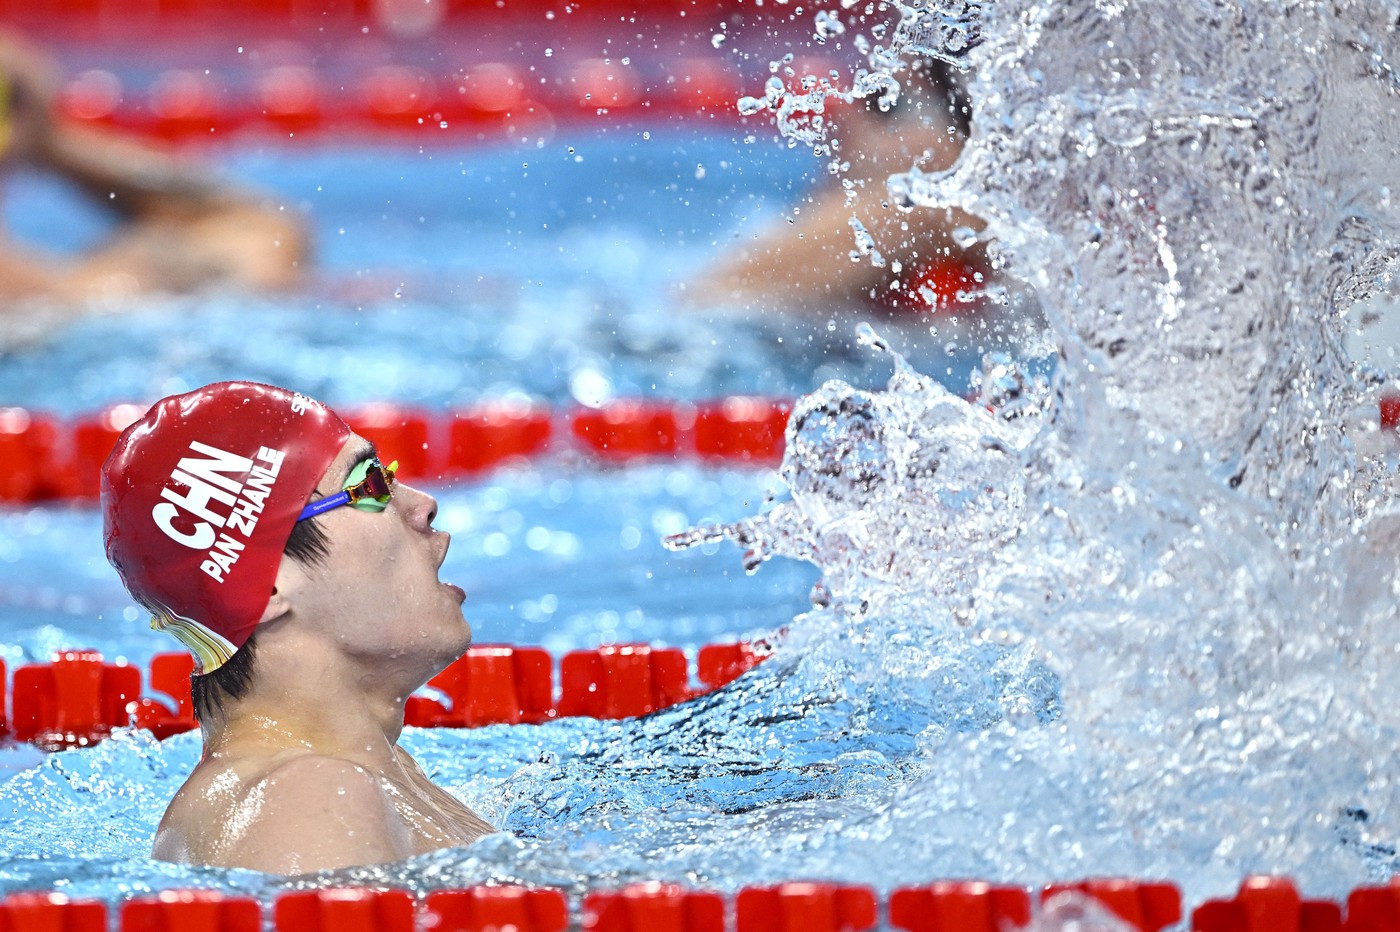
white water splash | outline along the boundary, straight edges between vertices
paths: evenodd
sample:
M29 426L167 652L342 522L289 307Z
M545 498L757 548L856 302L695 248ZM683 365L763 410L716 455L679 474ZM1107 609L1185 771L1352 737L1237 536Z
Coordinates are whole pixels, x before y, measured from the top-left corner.
M984 411L937 393L900 363L886 394L829 385L800 404L790 424L784 474L793 496L761 517L699 535L732 537L748 548L750 566L773 553L810 559L822 566L833 605L877 631L954 628L1028 639L1061 677L1064 715L1049 729L1008 718L979 733L939 732L926 743L927 769L860 832L832 843L836 859L888 848L949 873L1035 881L1068 874L1121 873L1173 876L1194 895L1226 892L1248 871L1281 871L1327 893L1393 871L1400 823L1391 757L1400 725L1387 685L1399 678L1394 540L1382 461L1357 455L1347 431L1381 373L1360 371L1343 352L1342 323L1351 304L1387 287L1400 224L1389 194L1399 180L1396 5L1364 3L1012 3L910 6L890 44L871 53L877 65L896 73L900 56L933 53L968 66L975 116L971 143L951 172L892 178L891 190L906 203L960 206L989 221L984 235L1007 272L1033 284L1058 337L1061 362L1039 431L1011 435ZM916 465L939 460L933 495Z

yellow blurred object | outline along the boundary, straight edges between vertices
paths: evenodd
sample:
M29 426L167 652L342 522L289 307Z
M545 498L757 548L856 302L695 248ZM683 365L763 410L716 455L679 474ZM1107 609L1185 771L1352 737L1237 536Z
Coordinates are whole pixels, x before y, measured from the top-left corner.
M8 151L11 145L13 132L10 118L11 90L10 81L7 75L0 73L0 157L4 156Z

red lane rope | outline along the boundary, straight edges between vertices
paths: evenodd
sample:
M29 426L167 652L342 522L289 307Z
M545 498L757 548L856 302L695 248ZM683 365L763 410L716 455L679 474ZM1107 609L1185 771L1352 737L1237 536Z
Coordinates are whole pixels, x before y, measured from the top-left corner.
M575 407L557 411L535 401L504 401L439 412L387 402L347 407L340 412L355 431L375 443L384 455L398 460L403 478L441 482L475 477L502 466L534 461L546 456L571 453L609 464L651 458L774 467L781 463L792 400L750 396L733 396L694 402L653 399L618 399L594 408ZM7 463L0 475L0 506L58 500L92 501L99 495L99 470L123 429L146 412L146 405L120 404L70 419L36 410L0 406L0 461ZM1386 392L1379 401L1378 425L1390 434L1400 430L1400 393Z
M71 77L60 96L61 108L73 120L123 128L172 142L215 139L246 132L300 139L319 135L408 134L414 142L518 139L546 134L559 124L643 119L653 124L670 116L750 122L738 111L738 100L771 77L760 68L767 54L733 55L716 43L743 32L777 50L810 39L810 25L801 8L750 0L380 0L170 0L0 0L0 25L38 37L56 48L82 48L128 64L145 63L152 70L91 68ZM645 51L607 51L619 30L650 41ZM830 73L835 62L809 50L800 68L812 74ZM790 94L807 93L795 78ZM766 113L752 123L770 125Z
M474 477L497 467L567 451L611 463L653 457L772 467L781 462L786 424L792 405L789 400L744 396L698 401L616 400L595 408L576 408L559 411L531 402L496 402L441 413L385 402L346 408L340 412L355 431L376 444L385 456L398 460L403 478L436 481ZM99 490L99 470L123 429L145 413L145 405L122 404L69 419L18 407L0 407L0 460L8 465L0 475L0 504L95 499Z
M127 86L111 71L89 70L73 77L60 97L66 115L81 122L112 126L171 141L217 140L238 132L287 137L401 134L420 142L439 138L447 143L469 139L499 140L540 134L558 124L638 118L653 122L672 116L741 119L735 104L743 89L742 76L713 57L681 57L667 63L665 74L651 75L619 59L583 58L543 82L525 68L505 62L482 62L456 74L437 75L410 65L383 64L349 81L328 76L307 65L282 65L237 78L238 90L230 90L228 78L205 68L171 68L146 83Z
M1125 877L1056 883L1039 889L964 879L898 887L883 897L869 886L819 882L786 882L768 886L745 886L732 895L652 881L588 893L578 910L571 910L564 891L550 887L484 886L432 891L420 899L408 890L349 888L287 892L275 898L267 915L275 932L481 932L510 928L523 932L561 932L572 927L601 932L859 932L879 927L920 932L996 932L1023 927L1038 913L1048 916L1086 899L1138 932L1158 932L1185 919L1180 889L1171 883ZM1400 881L1353 889L1344 902L1304 898L1287 876L1249 876L1233 897L1208 900L1190 912L1190 928L1196 932L1394 932L1400 929ZM205 890L176 890L130 898L116 909L122 932L176 928L184 932L261 932L265 908L253 898ZM107 905L54 893L15 893L0 901L0 928L13 932L107 932Z
M597 21L629 14L635 18L661 15L698 17L723 13L757 15L770 19L791 18L791 10L774 11L743 0L437 0L429 5L420 0L242 0L235 5L223 0L0 0L0 22L42 31L82 28L82 37L139 38L143 29L192 27L204 32L233 25L266 29L319 29L331 34L367 28L398 39L417 39L452 26L547 18Z
M743 642L704 645L696 652L693 682L690 660L681 648L630 644L571 651L556 661L544 648L502 645L475 646L427 684L443 699L411 696L405 710L405 724L420 727L475 727L497 724L538 724L559 718L580 717L617 720L650 714L723 687L767 658L769 646ZM26 664L15 669L0 715L0 738L31 743L47 751L93 745L120 727L135 726L162 738L196 728L190 684L194 658L184 652L155 655L147 672L124 662L108 662L92 649L58 651L48 663ZM561 670L556 692L553 670ZM0 661L0 682L4 682L5 666Z

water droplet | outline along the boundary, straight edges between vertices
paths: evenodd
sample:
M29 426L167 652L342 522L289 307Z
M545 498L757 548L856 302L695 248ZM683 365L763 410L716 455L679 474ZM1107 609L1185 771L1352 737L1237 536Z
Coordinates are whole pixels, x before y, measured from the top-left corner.
M1104 110L1099 115L1095 123L1098 134L1105 141L1123 148L1134 148L1141 145L1146 141L1150 128L1150 119L1136 104L1125 104Z

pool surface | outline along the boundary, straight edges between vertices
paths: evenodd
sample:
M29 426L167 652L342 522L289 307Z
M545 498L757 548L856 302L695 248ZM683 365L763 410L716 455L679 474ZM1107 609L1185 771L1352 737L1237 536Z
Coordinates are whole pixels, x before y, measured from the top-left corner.
M234 375L296 386L339 406L384 401L441 412L487 400L529 399L562 414L630 396L682 402L738 394L791 398L833 377L879 386L890 374L889 362L852 339L859 309L835 308L828 320L808 321L743 308L689 308L677 285L741 231L775 220L805 187L812 157L724 131L629 127L566 131L549 146L498 145L407 151L392 144L230 149L220 156L229 173L285 195L316 223L319 266L304 291L276 297L218 293L166 298L73 321L13 345L0 372L0 398L65 417ZM685 872L678 837L734 833L733 818L771 820L776 806L820 812L837 786L896 786L907 779L917 733L995 720L1029 658L989 642L969 648L968 672L948 687L957 702L942 709L928 697L893 697L875 713L816 683L782 685L787 698L747 698L739 687L637 725L568 720L540 727L410 731L408 745L432 775L522 840L486 842L494 867L437 856L402 869L442 887L477 876L561 878L538 860L639 818L650 841L594 877L574 872L568 885ZM672 553L660 541L692 527L722 525L767 508L785 492L775 470L683 460L599 463L562 444L541 458L470 481L430 485L454 542L443 573L464 587L477 643L541 644L553 653L631 641L683 647L778 634L809 608L819 573L809 563L780 561L751 576L727 544ZM6 752L5 806L16 828L4 857L19 870L5 890L47 885L108 899L125 889L211 884L273 895L281 883L241 872L187 871L146 859L155 821L199 752L192 733L157 744L137 733L42 761L22 747ZM0 608L5 618L4 659L10 668L77 646L142 666L174 644L152 636L100 553L100 517L91 506L48 504L0 513ZM54 247L77 250L102 235L105 219L42 178L22 178L6 207L21 236ZM1004 347L1024 332L985 327L986 346L950 345L955 321L889 321L915 354L964 392L984 350ZM783 871L762 847L711 878L728 886ZM719 721L786 719L800 708L790 746L775 745L764 727L730 733ZM1022 703L1054 716L1054 677L1043 671ZM855 751L836 738L873 713L878 741ZM96 808L78 783L128 787ZM1008 669L982 677L975 668L1002 662Z
M231 374L294 386L336 405L384 400L444 407L521 394L553 404L598 404L614 397L709 398L738 393L790 397L835 376L866 385L880 385L889 368L850 338L865 308L834 308L828 320L797 320L767 309L689 307L680 286L737 236L775 221L808 186L813 157L733 132L632 127L562 130L548 146L440 147L419 152L390 145L233 150L224 157L229 173L275 191L313 221L318 267L304 292L279 297L215 294L159 299L78 321L18 345L0 368L0 400L69 415L131 400L151 400ZM1031 325L897 318L887 321L916 360L963 392L983 353L1017 346L1038 336ZM24 239L73 249L101 235L105 219L55 185L30 177L6 201L6 218ZM58 384L44 376L57 370L74 374ZM199 329L183 325L190 313L199 315Z
M1249 873L1289 874L1310 894L1336 898L1395 873L1397 712L1395 443L1376 421L1387 357L1363 369L1348 356L1347 314L1363 304L1385 317L1400 227L1394 204L1400 6L1393 4L1003 2L904 7L888 30L841 40L899 54L941 54L967 65L976 120L968 148L950 174L896 179L909 204L959 204L985 219L1006 270L1033 286L1054 340L1015 324L881 320L857 332L858 311L799 321L749 308L682 310L671 289L733 235L782 212L803 168L792 152L729 136L654 127L482 150L479 161L436 148L383 164L374 150L310 150L294 170L280 151L229 152L231 167L295 191L323 227L325 274L307 293L273 301L218 294L80 322L13 354L0 396L69 413L235 374L285 381L339 404L373 398L441 406L524 393L560 408L634 394L693 399L734 392L797 396L777 494L774 475L685 464L599 470L562 459L443 491L444 519L463 528L455 569L477 577L484 626L562 646L609 638L679 644L771 633L774 655L727 689L640 720L413 731L404 739L433 776L512 832L466 848L314 880L425 889L520 880L581 892L645 877L730 890L812 875L887 890L950 876L1028 885L1093 874L1172 878L1192 903L1231 893ZM0 810L18 829L0 843L4 890L48 886L114 901L145 889L206 885L271 897L291 885L244 872L182 869L145 858L154 819L199 750L191 734L157 744L138 734L46 759L0 783ZM44 547L84 538L92 516L50 507L5 516L11 600L42 602L28 651L86 633L88 606L113 604L95 559L44 559ZM995 404L964 401L974 371L991 350ZM698 550L669 557L651 542L690 524ZM338 193L327 175L374 181ZM108 649L137 654L118 631Z

